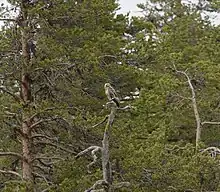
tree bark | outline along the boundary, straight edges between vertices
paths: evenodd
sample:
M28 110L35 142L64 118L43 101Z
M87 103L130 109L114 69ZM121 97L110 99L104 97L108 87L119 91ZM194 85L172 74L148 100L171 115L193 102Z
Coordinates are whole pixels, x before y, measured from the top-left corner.
M186 72L177 70L175 65L174 64L174 68L176 72L182 74L186 77L187 81L188 84L191 90L191 98L190 98L192 102L192 105L193 109L196 122L196 150L198 149L200 140L201 140L201 129L202 129L201 125L201 121L197 105L196 96L195 90L191 82L191 80L189 76Z
M28 24L27 9L24 2L22 2L21 5L21 13L22 17L21 22L20 28L21 26L21 33L22 53L22 57L23 59L21 73L21 93L20 93L22 104L22 122L21 126L22 136L22 153L23 157L22 162L22 175L23 179L27 182L26 192L30 192L34 191L33 182L34 184L33 169L32 163L33 155L33 141L30 127L31 127L32 122L29 117L30 117L31 105L31 81L29 75L28 69L30 66L30 54L28 46L29 33L28 28Z
M104 134L102 144L102 163L103 175L103 179L107 184L106 188L105 186L105 191L108 192L109 192L113 191L112 182L113 182L112 175L112 170L110 161L109 142L111 131L111 129L114 119L117 108L116 104L111 107L111 112L109 116L108 121L106 125Z

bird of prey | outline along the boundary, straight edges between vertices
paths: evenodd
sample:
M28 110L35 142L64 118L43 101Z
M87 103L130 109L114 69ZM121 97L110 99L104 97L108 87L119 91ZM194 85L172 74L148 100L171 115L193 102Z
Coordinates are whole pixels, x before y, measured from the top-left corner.
M119 106L120 101L115 90L110 84L111 83L105 83L104 87L105 91L105 93L109 101L113 101L116 105L118 108Z

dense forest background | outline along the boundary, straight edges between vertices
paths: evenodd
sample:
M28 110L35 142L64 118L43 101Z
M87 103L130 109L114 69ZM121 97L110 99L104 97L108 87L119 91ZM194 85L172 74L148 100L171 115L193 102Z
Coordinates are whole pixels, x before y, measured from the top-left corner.
M97 191L168 192L215 192L220 191L220 148L220 67L220 26L211 23L209 13L220 12L220 0L201 0L196 4L185 4L179 0L149 0L138 6L144 15L130 18L128 14L116 14L120 4L115 0L8 0L9 5L2 3L0 7L0 19L3 23L0 34L0 192L66 192ZM111 83L120 99L120 108L116 107L105 95L104 83Z

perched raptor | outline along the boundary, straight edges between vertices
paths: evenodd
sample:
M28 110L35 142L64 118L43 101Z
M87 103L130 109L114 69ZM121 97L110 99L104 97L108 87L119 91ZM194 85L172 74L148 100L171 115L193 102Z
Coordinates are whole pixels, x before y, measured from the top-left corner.
M105 83L104 87L105 91L105 93L109 101L113 101L117 106L118 108L119 106L120 101L115 90L110 84L111 83Z

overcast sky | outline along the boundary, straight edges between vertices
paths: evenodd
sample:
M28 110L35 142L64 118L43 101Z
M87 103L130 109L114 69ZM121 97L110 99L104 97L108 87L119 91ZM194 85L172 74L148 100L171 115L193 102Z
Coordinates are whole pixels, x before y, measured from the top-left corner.
M140 12L140 8L139 10L136 5L140 3L144 3L147 1L145 0L119 0L120 5L121 9L117 12L121 13L125 13L130 12L131 16L141 14ZM209 15L212 19L215 24L220 24L220 14L216 15L218 14L210 14L209 12ZM189 2L198 3L198 0L182 0L182 2Z
M117 12L120 13L122 13L127 14L125 13L130 12L130 15L137 15L142 13L140 13L140 9L138 9L136 5L140 3L144 3L147 1L145 0L119 0L120 5L121 9ZM216 24L220 24L220 15L219 13L217 18L215 18L215 22ZM195 2L194 3L198 2L198 0L191 0L191 2ZM0 0L0 3L6 2L6 0ZM190 0L181 0L186 2ZM215 17L215 15L212 16ZM1 21L0 23L1 25Z
M144 3L147 1L143 0L119 0L120 5L121 9L120 8L119 13L126 13L130 11L131 15L135 15L139 13L137 12L141 10L139 9L138 9L136 5L140 3Z

